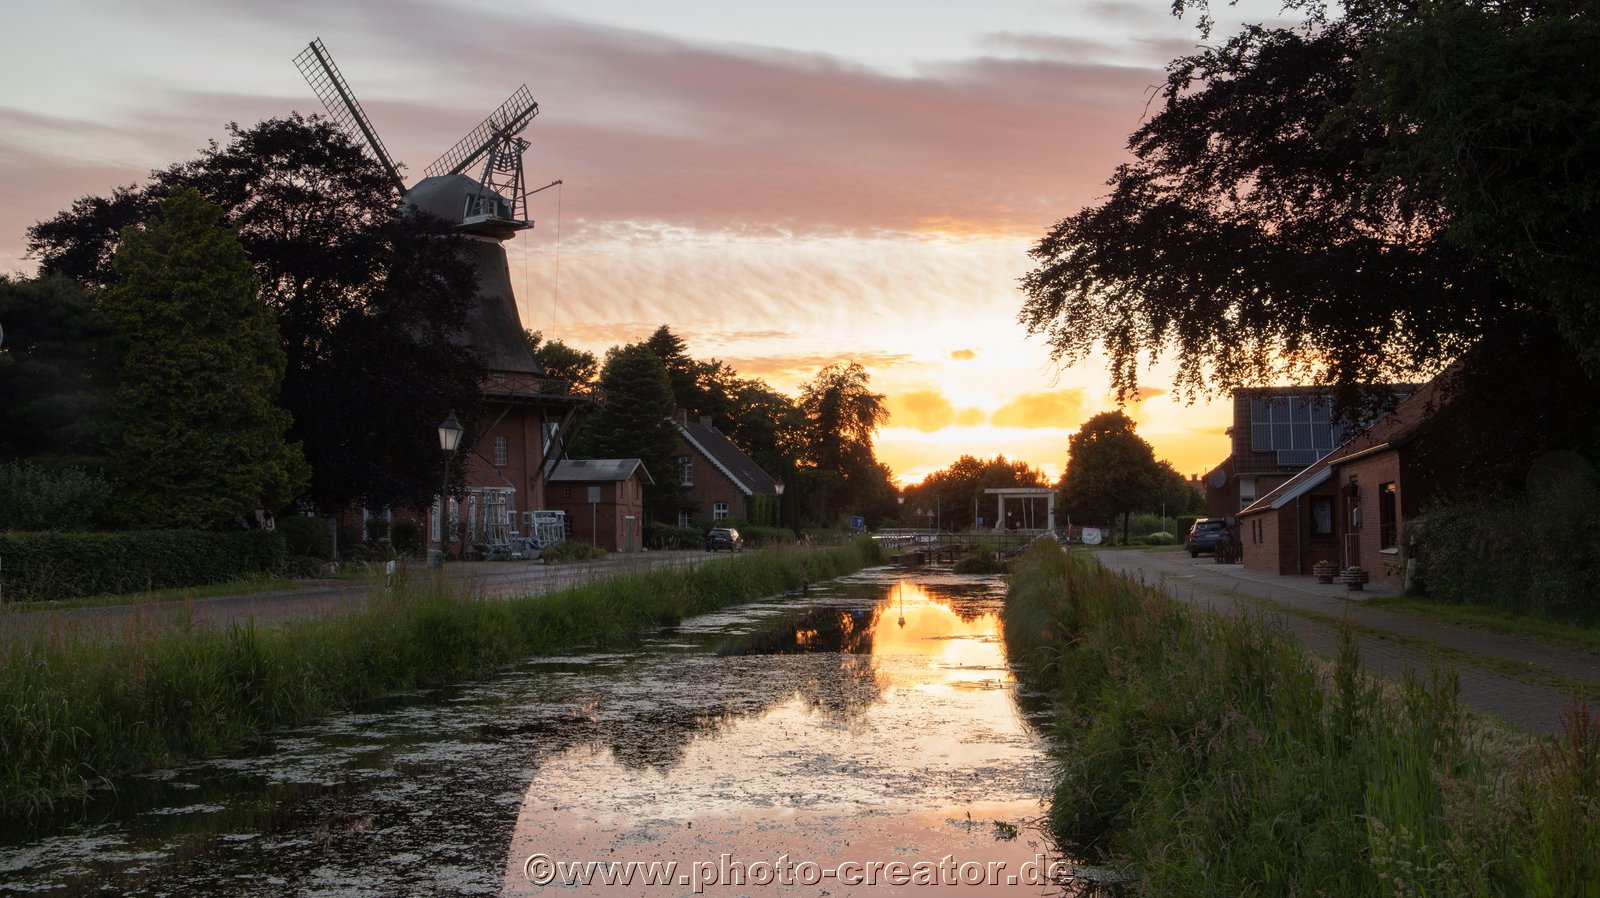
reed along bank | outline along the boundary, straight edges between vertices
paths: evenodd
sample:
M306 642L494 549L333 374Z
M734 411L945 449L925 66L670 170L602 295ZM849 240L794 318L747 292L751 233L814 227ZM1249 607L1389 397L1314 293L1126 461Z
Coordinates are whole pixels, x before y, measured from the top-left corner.
M1460 705L1454 672L1413 673L1397 684L1364 675L1348 632L1336 659L1321 659L1260 620L1220 617L1196 611L1053 544L1040 544L1016 563L1011 575L1004 620L1008 652L1026 686L1047 696L1053 708L1052 751L1056 779L1049 811L1050 829L1067 855L1123 869L1129 893L1168 896L1405 895L1600 896L1600 722L1577 700L1565 713L1563 736L1535 738L1475 716Z

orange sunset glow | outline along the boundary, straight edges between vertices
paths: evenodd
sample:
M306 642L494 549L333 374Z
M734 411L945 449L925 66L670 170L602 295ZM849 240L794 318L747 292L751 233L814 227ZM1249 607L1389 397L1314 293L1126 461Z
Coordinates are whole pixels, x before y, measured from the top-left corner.
M1053 223L1099 197L1169 60L1195 46L1193 23L1172 18L1167 3L987 4L981 15L966 5L819 2L800 9L764 4L539 3L517 8L473 0L410 7L403 17L375 0L335 5L293 2L231 9L180 0L187 33L108 2L71 24L80 64L63 74L46 42L18 37L48 30L59 13L42 7L12 13L0 74L8 88L0 103L0 270L30 272L23 231L87 194L100 194L195 153L231 122L321 111L289 59L314 35L326 39L392 154L413 178L524 80L541 106L525 159L532 183L565 182L532 198L537 226L507 246L524 326L596 354L668 324L696 359L717 359L788 392L832 362L861 362L893 415L875 445L900 482L914 482L965 454L1025 460L1053 477L1062 471L1068 438L1088 416L1115 407L1103 367L1092 362L1061 371L1016 322L1030 245ZM1183 474L1201 473L1226 454L1224 407L1173 401L1169 371L1157 363L1131 413L1144 437ZM225 45L191 39L213 25L236 36Z

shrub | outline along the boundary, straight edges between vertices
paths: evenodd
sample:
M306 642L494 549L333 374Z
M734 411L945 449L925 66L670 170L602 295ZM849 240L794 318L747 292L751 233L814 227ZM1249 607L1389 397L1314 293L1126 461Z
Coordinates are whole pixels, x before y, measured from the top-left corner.
M278 518L275 524L276 531L284 536L287 553L292 556L308 556L326 561L332 559L332 547L329 524L324 518L297 515Z
M376 542L388 540L390 536L390 522L381 517L371 517L365 522L364 529L365 540L369 542Z
M82 534L62 533L0 534L0 558L5 559L1 577L7 601L51 600L221 582L259 574L278 574L287 559L283 535L260 530L223 532L170 530Z
M25 463L0 464L0 531L89 531L104 525L112 494L110 483L99 475L75 467L52 473Z
M551 564L597 559L606 556L605 550L586 542L570 539L542 549L539 557L546 562Z
M1600 619L1600 504L1593 493L1571 492L1530 499L1516 495L1459 500L1429 508L1424 519L1411 525L1413 554L1418 559L1421 583L1430 596L1449 603L1485 605L1508 611L1581 621Z
M702 547L704 542L704 531L697 527L680 527L663 524L654 524L649 527L647 543L651 548L660 550L677 549L690 549Z
M390 532L390 540L396 553L401 554L414 555L422 549L422 527L417 521L400 521L394 523Z
M746 525L738 528L747 546L781 545L792 544L796 539L794 532L786 528L772 527L756 525Z

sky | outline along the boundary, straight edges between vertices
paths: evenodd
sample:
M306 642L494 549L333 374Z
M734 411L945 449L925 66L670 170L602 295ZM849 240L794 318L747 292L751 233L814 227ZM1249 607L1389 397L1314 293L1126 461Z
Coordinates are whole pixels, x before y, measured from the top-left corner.
M875 445L898 479L912 482L966 454L1024 459L1054 477L1063 469L1068 437L1092 414L1115 408L1102 358L1063 368L1017 322L1029 249L1053 223L1102 197L1129 135L1148 113L1166 61L1195 47L1194 18L1174 19L1165 0L815 0L802 4L761 0L458 0L448 3L413 0L147 0L9 0L0 11L0 271L30 273L24 230L81 197L132 182L225 136L225 124L323 110L291 60L312 38L321 37L409 182L525 82L540 105L525 160L530 183L564 182L531 199L537 226L506 245L524 326L597 354L669 324L697 359L717 358L788 393L832 362L864 364L892 414ZM1158 454L1186 474L1203 473L1227 455L1228 402L1177 402L1170 392L1171 367L1155 362L1127 410ZM1234 22L1271 20L1277 7L1218 9L1220 40Z

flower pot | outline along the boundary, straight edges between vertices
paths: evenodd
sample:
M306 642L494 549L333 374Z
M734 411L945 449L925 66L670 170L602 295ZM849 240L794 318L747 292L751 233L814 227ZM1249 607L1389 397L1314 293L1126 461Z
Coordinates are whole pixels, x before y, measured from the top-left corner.
M1320 561L1313 565L1313 572L1319 583L1326 584L1331 584L1334 578L1338 573L1338 568L1334 563L1326 561Z
M1339 574L1348 591L1363 591L1365 583L1369 582L1370 574L1363 569L1352 567Z

